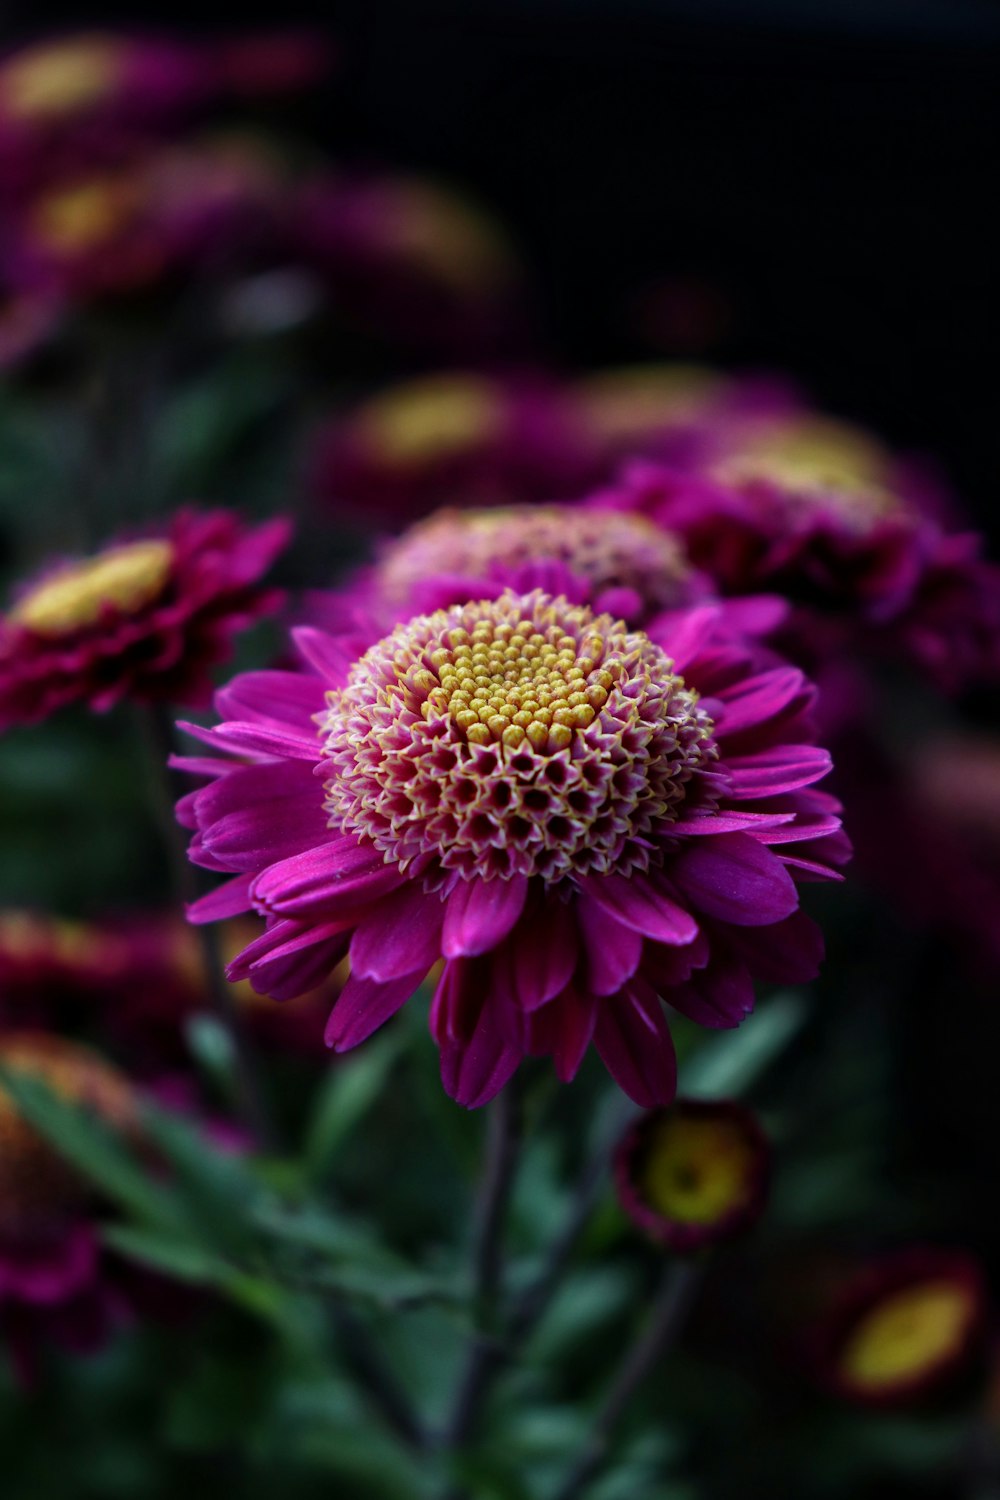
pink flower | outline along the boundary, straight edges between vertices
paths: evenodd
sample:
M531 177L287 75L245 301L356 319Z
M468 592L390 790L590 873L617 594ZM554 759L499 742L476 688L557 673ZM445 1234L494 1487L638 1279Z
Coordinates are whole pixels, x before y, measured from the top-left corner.
M304 628L294 633L308 671L248 673L218 693L219 727L192 730L215 754L178 762L210 783L183 800L178 816L193 829L192 860L235 877L192 909L194 921L214 920L252 909L267 917L267 932L231 964L228 974L282 1000L313 986L348 954L352 971L331 1014L326 1040L338 1051L357 1045L398 1010L443 959L430 1016L446 1089L462 1104L476 1106L498 1092L527 1054L552 1055L560 1078L572 1079L591 1040L620 1085L641 1105L667 1104L673 1097L676 1066L661 1000L710 1027L736 1025L753 1006L753 979L796 982L813 976L822 953L818 930L799 909L798 879L831 878L847 852L834 799L812 788L830 767L809 726L813 692L798 670L761 665L757 648L729 632L714 606L660 615L643 634L586 606L537 592L460 605L403 622L377 643Z
M280 595L260 581L287 539L288 525L280 520L249 529L228 511L178 511L163 534L114 543L92 557L59 563L23 590L0 624L0 727L39 721L65 705L81 702L101 712L126 697L141 700L201 701L210 689L209 670L228 655L234 635L280 603Z
M525 324L521 266L504 232L484 210L443 185L415 177L355 173L312 178L302 189L292 216L291 239L302 260L330 284L339 316L365 331L462 356L464 352L507 350L521 342Z
M788 650L810 662L853 648L913 660L949 690L977 677L993 678L1000 669L1000 569L982 559L980 538L969 533L948 534L938 521L909 502L902 493L844 470L827 478L825 469L791 455L786 462L772 456L766 463L742 458L705 473L690 473L643 463L632 464L615 486L596 495L593 504L639 511L683 538L693 561L729 596L766 590L781 594L797 608L796 620L785 638Z

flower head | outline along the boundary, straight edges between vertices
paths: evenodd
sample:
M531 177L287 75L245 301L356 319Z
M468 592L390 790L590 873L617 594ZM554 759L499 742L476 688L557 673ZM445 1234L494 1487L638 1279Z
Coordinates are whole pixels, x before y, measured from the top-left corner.
M462 355L470 351L507 349L516 342L524 324L520 264L505 232L483 209L444 186L425 179L353 173L312 178L303 188L295 212L291 235L304 260L331 285L339 312L367 331Z
M441 509L388 544L367 581L372 604L392 610L397 617L479 597L490 584L500 593L506 586L525 593L538 584L639 624L657 612L691 602L706 591L702 581L690 566L680 541L642 515L598 511L571 504L541 504L481 509Z
M768 1183L770 1156L768 1143L752 1113L737 1103L679 1100L668 1110L643 1115L627 1132L618 1149L615 1164L619 1199L628 1216L647 1234L676 1252L687 1253L708 1247L752 1227L763 1210Z
M547 381L506 378L459 370L416 378L385 389L324 426L316 438L313 459L313 486L319 498L328 505L407 520L437 509L445 502L461 507L512 504L573 497L595 476L586 430L564 395Z
M984 1335L986 1295L981 1272L975 1260L964 1254L928 1248L899 1252L865 1267L844 1290L817 1337L818 1372L829 1389L852 1402L869 1406L902 1406L942 1390L969 1364Z
M90 558L60 563L24 589L0 622L0 726L38 721L67 704L84 703L101 712L125 697L197 701L207 693L209 669L227 655L233 635L281 601L278 594L261 586L261 577L285 542L288 526L277 521L249 530L228 512L180 511L163 535L113 544Z
M828 757L811 743L809 686L794 669L762 668L757 648L732 634L714 607L662 615L647 635L591 608L537 591L461 604L404 622L375 644L304 628L295 634L312 672L249 674L218 693L219 728L193 731L222 756L180 763L212 780L183 801L179 815L196 830L191 858L237 877L193 908L194 920L212 920L252 908L267 918L267 932L230 966L229 974L281 999L311 988L348 953L352 972L333 1008L326 1038L339 1051L361 1042L413 994L434 964L445 960L430 1014L446 1087L460 1102L479 1105L500 1089L526 1054L552 1054L561 1078L573 1077L591 1039L620 1085L644 1106L669 1103L674 1091L673 1052L660 998L709 1025L735 1025L752 1006L752 974L769 980L811 975L819 959L818 934L799 910L795 876L826 878L846 855L833 798L809 789L828 769Z
M798 609L786 646L809 661L853 644L914 660L949 688L1000 671L1000 571L981 558L979 537L945 531L939 521L910 501L904 489L887 484L890 473L877 448L859 440L839 446L827 433L827 443L791 445L788 452L737 452L704 472L686 472L643 463L630 467L617 485L594 496L594 504L641 511L683 538L694 565L710 576L723 594L738 595L764 590L780 593Z

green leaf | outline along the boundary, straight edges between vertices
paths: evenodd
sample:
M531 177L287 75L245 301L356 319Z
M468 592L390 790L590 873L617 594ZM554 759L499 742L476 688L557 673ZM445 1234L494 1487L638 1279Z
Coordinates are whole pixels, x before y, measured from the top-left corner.
M128 1257L178 1280L192 1284L220 1286L231 1273L231 1269L210 1253L191 1243L167 1237L128 1225L104 1225L101 1237L109 1247Z
M717 1034L704 1043L684 1067L681 1082L683 1094L688 1097L705 1098L731 1097L745 1093L769 1068L802 1027L808 1014L808 1003L800 992L785 991L776 995L745 1021L739 1028Z
M327 1073L307 1132L304 1153L308 1173L314 1180L322 1178L343 1143L377 1101L386 1085L387 1079L407 1041L406 1033L399 1027L387 1029L349 1060L338 1061Z
M170 1187L153 1179L138 1161L122 1136L90 1111L59 1098L38 1079L0 1068L0 1081L26 1119L54 1146L60 1154L98 1187L102 1192L147 1224L178 1231L182 1234L189 1223L180 1200Z

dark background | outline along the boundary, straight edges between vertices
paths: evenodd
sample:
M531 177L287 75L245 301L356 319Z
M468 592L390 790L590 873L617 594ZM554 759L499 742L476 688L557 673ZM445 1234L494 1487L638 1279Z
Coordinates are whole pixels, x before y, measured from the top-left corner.
M320 22L344 43L339 77L312 106L330 148L353 156L438 173L468 187L508 219L534 269L550 350L559 360L596 362L658 353L785 369L801 377L827 407L868 422L899 443L937 453L966 494L978 521L997 537L997 381L994 352L1000 321L1000 216L996 216L1000 7L968 0L631 0L352 0L335 7L243 8L239 25ZM44 29L111 24L204 28L204 12L189 0L166 9L47 7ZM5 39L37 33L42 16L24 4L5 11ZM642 295L647 282L667 278L658 295Z

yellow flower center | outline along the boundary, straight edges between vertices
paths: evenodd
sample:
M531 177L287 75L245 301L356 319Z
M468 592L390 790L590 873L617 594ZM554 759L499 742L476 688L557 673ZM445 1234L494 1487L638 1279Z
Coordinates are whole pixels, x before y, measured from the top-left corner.
M20 1074L42 1082L61 1099L87 1107L117 1129L131 1129L135 1123L135 1097L127 1080L92 1050L54 1035L23 1033L0 1040L0 1066L10 1075ZM85 1187L73 1171L22 1116L8 1093L0 1082L0 1226L28 1227L70 1208L85 1196Z
M800 420L791 424L766 426L746 442L740 451L721 461L712 472L725 482L741 484L765 481L779 485L793 497L809 503L810 497L821 493L826 501L833 499L844 520L863 525L900 512L902 503L885 487L888 471L888 457L879 443L848 425L820 417Z
M505 419L501 397L491 382L480 378L442 376L416 382L388 392L368 403L360 419L360 435L376 457L385 464L406 469L456 457L491 443L501 432Z
M856 1386L873 1391L931 1369L959 1349L976 1311L969 1289L952 1281L938 1280L902 1289L878 1304L854 1328L842 1352L840 1362L843 1374Z
M638 1186L645 1201L666 1219L683 1224L711 1225L744 1203L754 1186L753 1176L759 1157L753 1146L733 1120L692 1116L675 1111L654 1125L645 1144L638 1172Z
M9 62L0 77L0 101L9 117L26 120L50 120L76 113L96 103L112 91L121 75L123 59L121 46L113 39L96 37L32 49Z
M127 614L135 613L162 592L170 576L174 559L172 544L164 540L149 540L124 545L70 566L44 581L20 600L8 616L12 622L42 635L57 637L96 623L108 607Z
M113 177L93 179L46 195L35 204L32 216L33 235L44 249L56 254L74 255L104 244L113 238L134 214L138 199L138 188L136 183Z
M446 712L471 742L485 744L498 740L515 749L526 739L537 749L561 750L571 742L574 729L586 728L607 700L613 675L599 666L605 642L599 633L578 643L555 623L542 633L530 619L498 624L484 618L470 632L460 627L449 632L449 645L431 653L430 660L438 680L428 694L425 718L434 710Z

